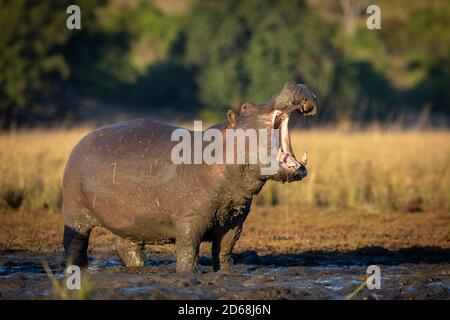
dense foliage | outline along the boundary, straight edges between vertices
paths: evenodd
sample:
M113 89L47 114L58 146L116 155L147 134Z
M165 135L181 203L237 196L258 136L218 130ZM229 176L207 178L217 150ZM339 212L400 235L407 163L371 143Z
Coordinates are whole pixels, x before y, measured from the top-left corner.
M0 118L4 126L45 115L57 119L82 104L85 98L126 106L137 106L150 109L169 107L180 112L201 113L211 119L221 117L227 108L237 107L244 101L263 102L287 81L304 82L316 92L322 105L320 116L322 120L361 120L388 119L409 112L418 112L425 106L448 116L450 73L450 5L444 1L378 1L382 11L382 30L367 30L366 25L365 1L342 0L338 2L295 0L159 1L133 1L121 0L99 1L78 1L82 14L82 29L69 31L65 24L67 7L72 1L51 0L45 1L20 0L16 1L0 0ZM354 24L345 11L351 5L355 6Z

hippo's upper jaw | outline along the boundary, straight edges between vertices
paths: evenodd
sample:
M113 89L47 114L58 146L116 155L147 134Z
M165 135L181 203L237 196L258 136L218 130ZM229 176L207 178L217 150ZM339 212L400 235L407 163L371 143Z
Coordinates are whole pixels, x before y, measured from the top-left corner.
M269 101L264 104L266 111L271 111L278 110L283 112L289 115L293 112L297 112L303 115L309 115L311 116L317 113L318 106L318 102L317 98L313 92L309 90L307 86L303 84L297 84L289 82L283 86L282 90L273 96Z

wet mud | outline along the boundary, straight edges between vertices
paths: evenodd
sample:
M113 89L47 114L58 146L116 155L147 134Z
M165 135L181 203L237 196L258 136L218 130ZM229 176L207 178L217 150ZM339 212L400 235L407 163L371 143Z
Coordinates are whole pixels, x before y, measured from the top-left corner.
M63 260L55 256L33 255L17 252L6 253L0 256L0 299L199 299L347 299L353 292L352 299L450 299L450 253L448 249L422 247L391 251L382 248L372 247L348 252L333 252L315 251L296 254L271 254L259 256L255 251L245 251L233 256L236 263L234 272L212 272L211 260L201 256L199 274L176 274L175 256L171 254L150 254L144 267L134 268L127 268L116 258L98 256L90 258L89 272L83 276L81 290L64 290ZM381 288L370 290L365 286L357 290L369 275L366 271L368 266L374 264L379 265L381 272ZM47 263L50 268L43 267Z

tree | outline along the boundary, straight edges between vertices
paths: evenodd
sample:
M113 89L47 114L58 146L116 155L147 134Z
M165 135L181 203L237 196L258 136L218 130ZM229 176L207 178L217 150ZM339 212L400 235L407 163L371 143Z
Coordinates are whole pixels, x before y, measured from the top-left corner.
M186 58L188 63L195 65L199 70L197 79L200 99L207 108L221 112L232 105L236 107L246 99L250 99L258 103L264 102L287 81L305 82L322 97L328 95L334 72L333 49L330 39L332 32L330 25L322 22L303 0L267 1L263 6L258 0L239 1L235 0L222 2L200 1L194 6L187 31Z
M55 79L63 79L68 77L69 69L63 57L57 50L68 39L68 32L64 31L65 25L67 1L34 1L18 0L16 1L0 1L0 28L1 32L0 41L0 113L4 115L4 126L9 126L11 122L16 121L18 116L30 107L30 102L52 90Z

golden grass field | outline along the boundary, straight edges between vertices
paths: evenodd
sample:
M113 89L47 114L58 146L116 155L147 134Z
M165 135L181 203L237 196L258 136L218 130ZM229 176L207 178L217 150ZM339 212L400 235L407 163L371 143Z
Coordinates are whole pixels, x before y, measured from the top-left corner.
M406 248L416 246L450 247L450 131L417 131L383 130L374 128L351 132L332 129L318 129L293 132L292 139L297 156L305 151L309 152L308 177L303 181L291 184L269 183L255 200L252 212L244 226L244 231L237 245L237 250L253 249L268 252L296 252L310 250L353 250L369 246L381 246L388 249ZM20 250L32 252L62 252L62 221L59 211L61 193L60 188L65 163L72 148L81 137L88 132L89 128L73 129L37 129L0 133L0 252ZM112 237L106 230L98 230L93 233L91 250L112 250L110 244ZM175 250L170 245L166 250Z

